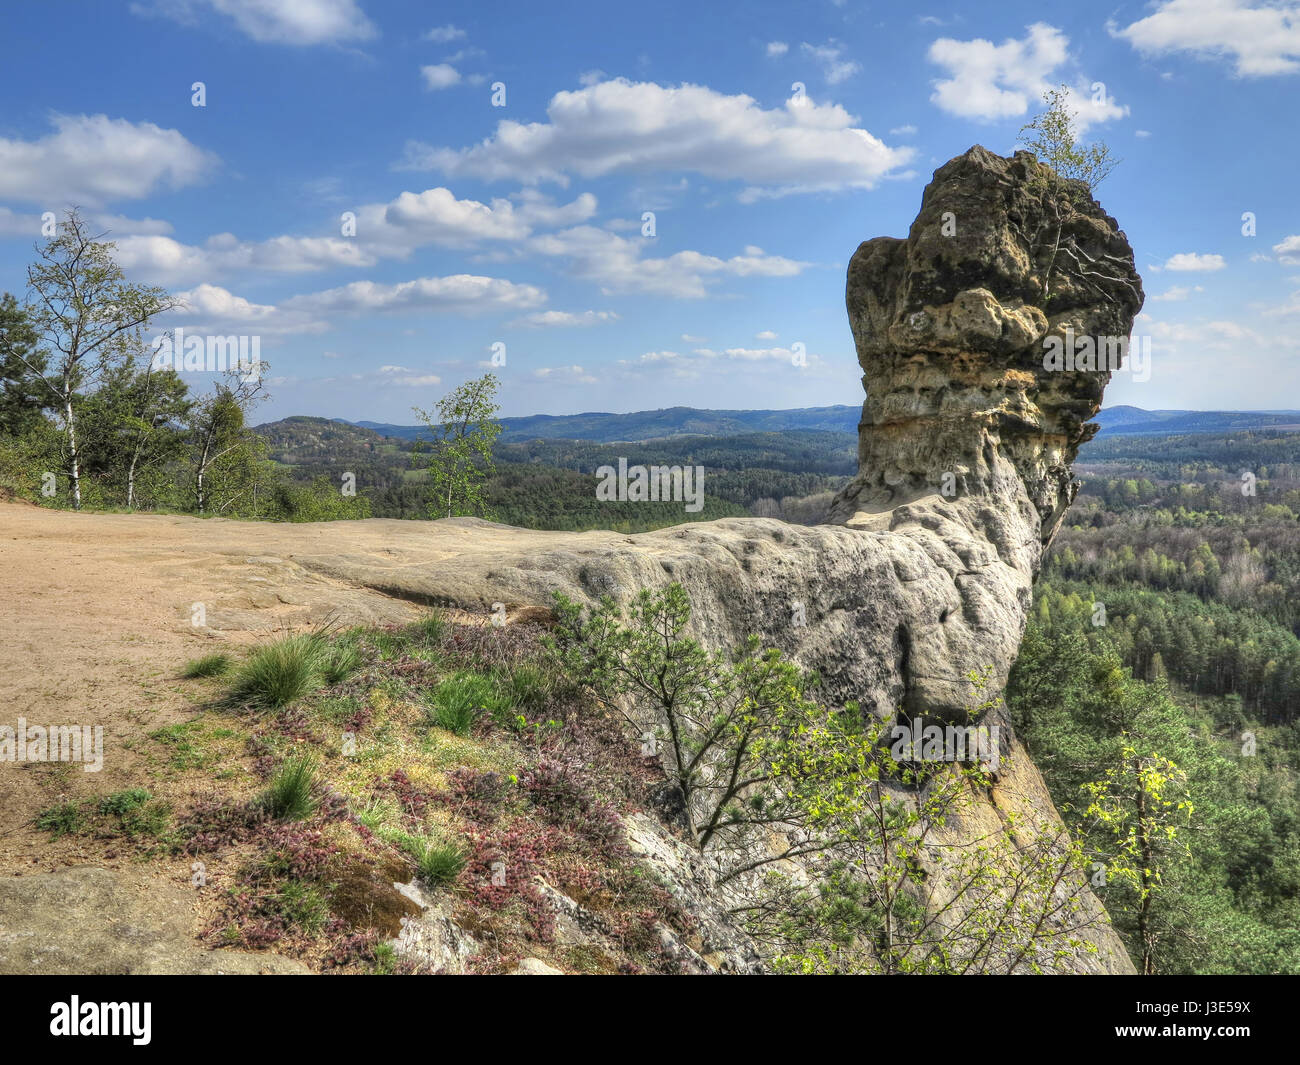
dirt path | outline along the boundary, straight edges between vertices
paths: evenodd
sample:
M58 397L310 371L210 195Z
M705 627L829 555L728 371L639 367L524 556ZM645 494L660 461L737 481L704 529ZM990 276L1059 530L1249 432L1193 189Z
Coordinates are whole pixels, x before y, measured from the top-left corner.
M104 727L104 765L98 773L73 763L0 762L0 875L50 869L89 858L74 840L52 844L28 825L35 813L57 803L138 785L147 732L194 715L194 684L177 679L184 662L201 654L335 618L344 624L408 621L419 613L417 606L310 570L293 559L317 551L349 552L372 564L383 564L392 538L418 541L419 528L391 530L392 521L288 526L148 515L77 514L0 502L0 724L97 725Z

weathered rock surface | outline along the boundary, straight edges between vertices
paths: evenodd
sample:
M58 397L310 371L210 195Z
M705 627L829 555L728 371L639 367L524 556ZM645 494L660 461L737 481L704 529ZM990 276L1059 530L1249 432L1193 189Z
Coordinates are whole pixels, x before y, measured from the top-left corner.
M514 610L548 603L554 590L591 603L606 594L625 601L642 588L680 582L691 597L695 633L708 647L729 649L753 633L819 671L832 699L854 700L883 719L902 714L935 722L964 722L971 707L1002 690L1018 649L1041 560L1077 490L1069 465L1089 436L1110 370L1044 370L1045 337L1127 337L1143 296L1126 237L1081 186L1072 186L1068 211L1052 195L1052 175L1026 152L1004 159L977 146L936 171L907 239L877 238L861 245L848 268L847 305L867 395L860 429L859 472L832 504L832 524L808 528L769 519L725 519L637 535L522 532L472 520L441 521L417 549L396 540L385 558L323 555L293 557L307 571L360 583L398 598L488 612L497 601ZM988 808L991 816L1019 815L1034 823L1059 820L1036 770L1002 718L1009 763ZM1112 930L1100 925L1087 933L1098 953L1071 963L1074 971L1127 972L1132 966ZM987 676L983 697L972 688L971 673Z
M1076 190L1076 207L1060 213L1047 195L1048 175L1026 152L1006 160L977 147L937 170L907 239L877 238L860 246L849 267L846 303L867 393L860 433L859 472L833 504L830 524L810 528L759 518L692 524L645 534L531 532L468 519L433 522L373 521L256 528L257 548L236 523L173 518L175 537L201 547L242 582L211 591L180 582L166 594L178 626L190 633L190 608L196 597L219 604L206 620L215 633L312 622L313 612L294 603L338 598L341 616L353 623L357 586L370 590L361 613L398 620L414 604L451 606L487 617L498 602L515 618L548 605L555 590L590 604L606 593L624 601L641 589L681 582L692 601L695 634L712 649L732 648L752 633L819 671L832 700L857 700L867 712L960 722L981 699L1001 690L1018 651L1038 567L1075 492L1069 465L1090 433L1109 371L1046 371L1042 341L1051 336L1127 336L1143 296L1126 237L1085 191ZM1007 764L986 801L951 831L979 835L1015 818L1060 823L1037 771L1003 720ZM409 924L408 948L454 971L472 947L428 910ZM710 970L748 971L750 951L715 899L710 942L688 947ZM1074 972L1132 972L1131 964L1114 932L1100 923L1084 935L1097 952L1057 966ZM667 876L688 895L715 896L707 867L675 860ZM642 859L654 866L673 845L670 835L653 826L642 834ZM129 515L88 518L128 534ZM10 917L2 942L6 966L17 948ZM970 673L988 672L986 695L976 698Z
M155 880L142 887L120 874L101 867L80 866L43 874L0 879L0 974L51 975L187 975L310 974L311 970L300 962L271 953L203 949L195 942L192 892L171 882Z

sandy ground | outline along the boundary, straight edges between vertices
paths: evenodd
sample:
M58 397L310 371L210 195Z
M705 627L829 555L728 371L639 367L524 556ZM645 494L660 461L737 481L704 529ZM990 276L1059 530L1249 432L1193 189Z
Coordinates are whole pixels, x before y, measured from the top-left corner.
M343 624L409 621L421 612L414 604L313 571L293 560L321 551L343 551L382 568L394 539L418 543L419 525L384 521L286 525L147 515L78 514L13 503L0 505L0 724L97 725L104 727L104 767L94 774L73 763L0 762L0 875L49 869L93 858L73 839L54 844L29 826L34 814L54 804L138 785L146 733L195 714L195 682L179 680L179 670L191 657L334 619Z

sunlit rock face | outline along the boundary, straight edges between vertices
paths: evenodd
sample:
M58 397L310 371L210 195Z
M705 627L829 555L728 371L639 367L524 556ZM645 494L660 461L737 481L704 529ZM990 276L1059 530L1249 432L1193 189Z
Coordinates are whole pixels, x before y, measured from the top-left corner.
M1019 515L1026 500L1038 516L1037 542L1049 544L1075 491L1069 469L1079 448L1096 430L1090 424L1144 299L1131 248L1117 224L1078 182L1062 182L1025 151L1005 159L977 146L936 171L907 239L881 237L862 243L849 264L846 302L867 396L860 425L859 473L832 506L835 519L851 522L857 512L878 512L937 492L954 501L980 497ZM1071 352L1091 348L1097 369L1046 369L1045 357L1068 346ZM1010 464L1024 492L1007 476Z
M1062 186L1026 152L1004 159L977 146L936 171L907 239L879 237L861 245L849 264L846 303L867 394L860 431L859 472L835 499L828 522L811 528L764 518L728 518L639 534L530 532L470 519L360 523L384 531L384 551L340 554L314 548L293 560L330 578L363 584L406 600L491 613L497 603L511 614L548 606L556 590L588 605L606 595L627 603L641 590L680 582L692 601L692 632L707 648L731 651L753 634L819 673L826 702L854 701L876 717L956 724L1003 690L1021 640L1040 563L1076 491L1070 468L1114 368L1046 369L1045 357L1056 344L1125 339L1143 300L1128 240L1082 186ZM986 723L999 725L1005 763L995 789L951 831L979 835L1015 817L1061 826L1043 782L1000 709ZM1131 965L1115 933L1101 921L1083 935L1098 951L1062 965L1064 972L1132 972ZM1083 889L1096 916L1101 906Z

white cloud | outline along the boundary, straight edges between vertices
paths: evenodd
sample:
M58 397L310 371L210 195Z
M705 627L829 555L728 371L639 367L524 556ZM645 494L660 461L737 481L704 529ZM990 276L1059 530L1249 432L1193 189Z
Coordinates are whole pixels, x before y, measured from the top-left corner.
M757 348L734 347L718 350L707 348L697 348L685 355L671 350L645 352L637 358L618 360L618 365L626 371L633 373L644 370L667 370L675 377L696 378L706 374L730 374L736 372L728 367L734 364L745 364L748 372L766 370L785 371L794 365L794 351L783 347ZM825 362L820 355L806 354L807 365L813 366Z
M465 38L467 33L454 25L449 24L444 26L432 28L423 35L423 39L436 43L446 43Z
M588 384L597 383L598 379L578 365L557 367L545 367L536 369L532 373L532 378L546 382L554 382L566 384Z
M914 136L918 131L916 126L910 124L890 129L889 134L892 136Z
M821 66L824 78L828 84L835 85L847 80L859 72L861 68L857 62L843 58L844 47L839 42L832 40L821 46L815 46L805 42L801 46L801 52L814 60Z
M533 286L490 277L460 274L444 277L428 277L394 284L360 281L320 292L296 296L284 301L283 308L324 314L335 313L446 312L468 314L492 311L529 310L546 302L545 290Z
M1173 286L1165 292L1151 297L1155 301L1165 301L1178 302L1186 300L1193 292L1199 293L1204 291L1203 286Z
M421 71L427 90L438 90L451 87L461 82L461 74L449 64L443 63L439 64L422 66Z
M513 324L541 327L586 327L618 320L620 315L611 311L599 311L589 310L578 313L554 310L531 313Z
M776 333L770 330L765 330L755 334L755 339L762 340L769 340L776 339L777 335Z
M1272 250L1278 257L1278 261L1287 265L1300 265L1300 235L1290 235L1277 244L1273 246Z
M439 187L418 193L403 192L392 201L358 207L356 238L279 236L262 241L244 241L228 233L212 236L201 246L187 245L166 236L138 235L118 240L118 259L124 268L151 280L179 283L208 280L245 269L294 274L333 268L366 268L383 259L404 259L421 246L432 245L465 249L483 241L521 241L536 230L585 221L595 213L598 201L588 192L560 205L533 189L517 194L518 205L509 199L496 199L490 204L458 199L448 189ZM0 235L6 219L0 214Z
M1180 253L1171 257L1164 265L1164 269L1177 272L1207 272L1221 270L1227 265L1221 255L1215 254Z
M571 173L590 178L611 174L691 171L722 180L741 180L757 186L793 186L812 189L868 187L914 157L912 148L891 148L865 130L852 125L857 120L840 106L789 99L781 109L764 110L748 95L726 95L696 84L668 87L621 78L554 95L547 106L548 122L500 121L495 134L477 145L459 150L408 142L403 165L411 169L435 169L451 175L498 180L514 179L526 184L548 181L566 184Z
M1203 58L1232 59L1237 76L1265 76L1300 72L1300 5L1286 2L1253 2L1249 0L1163 0L1153 13L1120 30L1113 22L1107 25L1112 35L1126 40L1143 55L1156 56L1185 52Z
M209 238L202 246L188 245L166 236L129 236L117 241L117 259L124 269L152 280L180 283L206 279L242 270L299 273L338 267L369 267L377 261L376 256L351 239L279 236L260 242L244 242L227 232Z
M579 75L579 83L585 87L591 86L599 83L607 77L605 71L598 69L591 69Z
M1058 29L1042 22L1030 25L1023 39L1009 38L999 45L980 37L966 42L944 37L934 41L927 54L930 61L947 69L949 77L935 81L931 101L946 113L988 121L1023 116L1041 103L1044 93L1052 87L1054 72L1067 63L1069 39ZM1129 108L1116 105L1112 98L1093 99L1087 79L1080 79L1070 94L1070 105L1076 112L1076 131L1082 133L1091 125L1127 115Z
M662 258L642 258L646 242L639 239L627 239L605 230L589 226L580 226L552 234L534 236L528 243L529 249L541 255L561 257L570 260L575 276L599 285L605 294L629 292L687 298L702 298L708 294L708 286L713 280L725 277L784 277L799 274L809 264L777 256L768 256L755 248L747 248L745 254L725 260L693 251L684 251Z
M94 235L108 241L116 241L130 235L163 235L173 231L173 226L164 220L150 218L134 219L121 215L90 211L82 215ZM0 207L0 238L7 237L25 238L30 240L47 239L42 233L44 222L40 213L22 214L5 207Z
M386 365L381 367L370 377L385 385L395 385L405 387L426 387L440 384L442 379L438 375L422 373L418 371L407 367L394 365Z
M70 203L94 206L110 202L146 197L160 188L174 189L193 184L207 178L218 162L215 156L195 146L176 130L167 130L147 122L134 124L124 119L110 119L105 115L55 115L52 120L56 131L34 141L0 138L0 197L60 209Z
M318 333L326 330L329 325L315 315L298 311L286 311L273 305L254 303L221 287L204 283L190 290L177 293L182 305L159 323L168 328L183 326L187 331L209 333L242 333L275 334Z
M163 16L186 25L196 24L199 10L208 9L232 19L239 30L257 42L299 45L335 44L371 40L379 33L354 0L153 0L153 3L132 3L130 9L134 14Z
M1136 129L1135 132L1135 136L1139 138L1147 138L1151 136L1150 131L1143 129Z
M789 46L786 42L776 41L767 43L765 51L767 56L773 58L785 55L789 51Z

